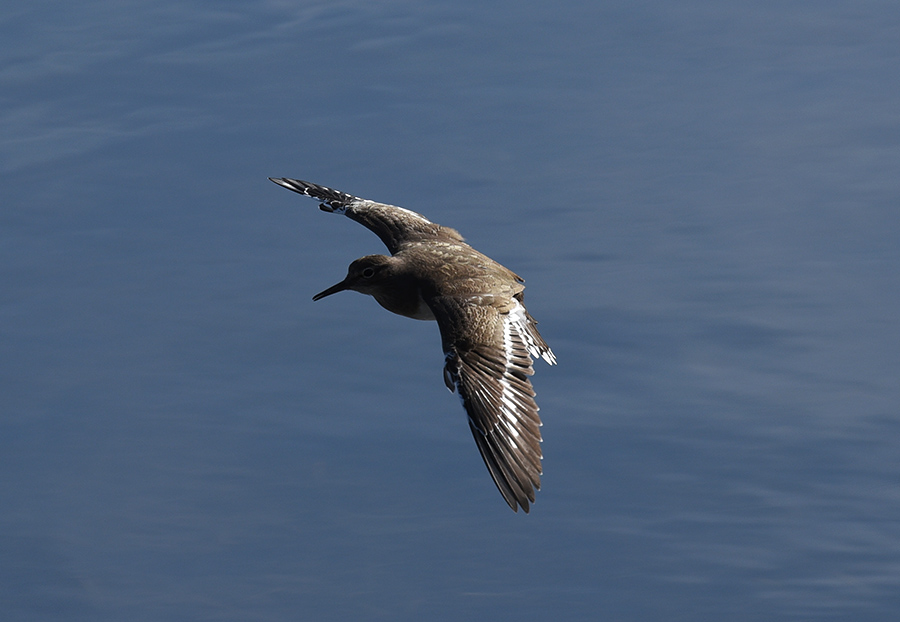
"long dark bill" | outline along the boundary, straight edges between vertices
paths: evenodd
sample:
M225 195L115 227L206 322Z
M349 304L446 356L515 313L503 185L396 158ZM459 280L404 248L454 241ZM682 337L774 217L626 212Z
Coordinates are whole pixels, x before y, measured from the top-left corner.
M345 280L317 294L313 297L313 301L317 301L323 298L339 292L347 290L349 287Z

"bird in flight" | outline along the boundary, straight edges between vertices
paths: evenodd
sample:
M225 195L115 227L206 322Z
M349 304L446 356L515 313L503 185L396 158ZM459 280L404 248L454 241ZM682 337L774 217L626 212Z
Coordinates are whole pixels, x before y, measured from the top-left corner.
M553 366L557 360L536 328L536 323L523 304L523 278L469 246L455 229L441 226L410 210L365 199L304 181L286 178L268 178L275 183L293 191L319 200L322 211L345 215L375 233L387 247L391 255L369 255L351 262L346 279L312 297L315 301L340 291L351 290L373 296L382 307L396 314L420 320L437 320L445 356L443 377L448 390L457 392L467 413L469 425L483 459L499 491L512 510L528 512L540 485L542 455L539 412L530 378L533 373L532 360L540 358Z

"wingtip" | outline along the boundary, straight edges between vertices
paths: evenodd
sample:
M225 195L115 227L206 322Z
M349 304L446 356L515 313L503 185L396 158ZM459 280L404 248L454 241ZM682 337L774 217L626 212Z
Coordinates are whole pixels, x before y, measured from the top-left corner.
M529 514L533 501L530 501L526 498L515 498L509 499L504 496L504 498L513 512L518 514L520 507L524 514Z
M280 186L293 191L302 193L301 191L296 189L290 182L293 181L288 178L282 177L268 177L268 180Z

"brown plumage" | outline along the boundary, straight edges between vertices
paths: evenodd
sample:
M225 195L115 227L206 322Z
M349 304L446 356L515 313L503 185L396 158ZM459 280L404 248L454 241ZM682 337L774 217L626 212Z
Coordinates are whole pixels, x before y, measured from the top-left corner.
M388 311L416 319L438 321L445 356L444 379L449 390L458 392L469 418L470 429L493 480L511 509L528 511L540 487L541 463L541 423L529 376L533 375L532 358L542 358L552 366L557 360L537 330L536 323L524 307L522 278L468 245L456 230L438 225L409 210L364 199L304 181L285 178L269 178L273 182L298 193L318 199L323 211L342 214L372 230L385 244L392 256L370 255L351 262L346 279L313 297L314 301L346 289L371 295Z

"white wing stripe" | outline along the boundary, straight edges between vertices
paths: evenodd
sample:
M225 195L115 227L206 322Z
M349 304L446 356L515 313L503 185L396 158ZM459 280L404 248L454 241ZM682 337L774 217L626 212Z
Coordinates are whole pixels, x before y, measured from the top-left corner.
M536 343L529 329L531 324L526 314L524 306L520 304L518 300L514 300L514 306L510 311L508 315L509 321L514 324L523 341L526 348L531 357L535 359L542 358L548 363L552 365L556 363L555 355L548 349L546 349Z

